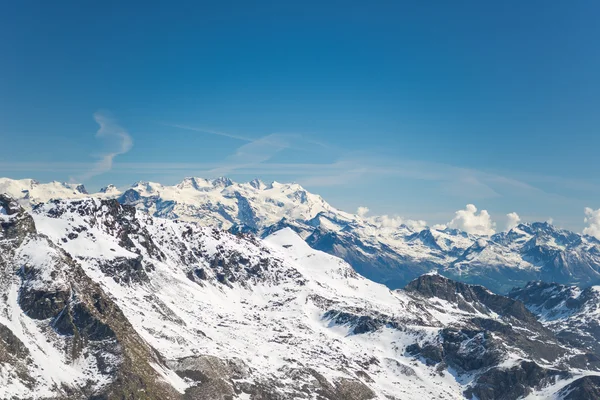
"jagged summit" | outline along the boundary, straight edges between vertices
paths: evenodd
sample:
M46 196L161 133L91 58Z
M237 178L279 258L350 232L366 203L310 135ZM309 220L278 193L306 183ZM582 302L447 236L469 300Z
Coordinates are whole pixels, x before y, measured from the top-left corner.
M260 190L271 189L273 186L273 182L269 184L264 183L264 182L257 178L256 178L251 181L247 183L256 189Z
M105 194L109 195L113 195L120 194L120 192L116 186L112 184L110 184L105 187L101 188L99 192Z

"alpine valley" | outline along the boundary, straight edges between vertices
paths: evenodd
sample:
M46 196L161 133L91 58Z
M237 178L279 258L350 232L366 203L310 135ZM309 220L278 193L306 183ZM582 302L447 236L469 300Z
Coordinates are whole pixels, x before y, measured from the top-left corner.
M123 191L111 185L92 195L81 185L5 179L0 182L0 399L241 399L262 400L307 399L329 400L406 399L600 399L600 285L600 245L598 239L559 229L547 223L521 224L509 231L489 236L472 235L457 230L428 228L416 223L393 226L379 219L344 213L298 185L260 182L237 183L225 178L209 180L189 177L175 187L142 181Z

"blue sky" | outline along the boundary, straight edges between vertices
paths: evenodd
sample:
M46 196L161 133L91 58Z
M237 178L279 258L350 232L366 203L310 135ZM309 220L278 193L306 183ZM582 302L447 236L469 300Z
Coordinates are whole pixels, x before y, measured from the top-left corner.
M445 222L469 202L489 211L500 226L509 212L517 212L523 220L553 220L558 225L582 231L585 207L600 208L600 134L600 47L599 3L585 0L576 2L519 1L357 2L128 2L4 2L0 7L0 137L4 151L0 160L0 176L84 182L91 190L112 182L120 187L142 179L174 184L186 176L226 176L245 181L257 176L264 180L295 181L324 196L332 204L350 212L364 204L374 213L397 214L434 223Z

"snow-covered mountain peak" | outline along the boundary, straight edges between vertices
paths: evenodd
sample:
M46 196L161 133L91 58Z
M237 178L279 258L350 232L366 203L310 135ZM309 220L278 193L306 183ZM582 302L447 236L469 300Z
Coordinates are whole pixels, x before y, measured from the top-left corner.
M99 193L105 194L107 196L115 196L121 194L121 192L115 185L111 184L108 185L100 189Z
M232 180L226 177L217 177L219 178L212 179L211 182L215 187L227 187L233 185L234 183Z
M36 180L30 179L15 180L7 178L0 178L0 192L9 195L20 202L23 205L27 207L34 203L45 202L53 198L79 198L87 196L88 193L84 185L54 181L47 183L40 183Z
M213 179L207 179L196 177L186 177L183 181L176 185L175 187L182 190L189 189L193 189L199 191L206 191L217 190L225 188L234 185L234 182L229 179L225 177L221 177Z
M138 181L131 186L131 190L135 190L144 196L150 196L158 194L164 188L162 184L156 182L142 181Z
M552 243L559 246L567 246L572 244L581 240L581 235L562 229L556 227L548 222L535 222L531 223L523 223L510 230L516 234L535 236L538 240L540 242Z
M257 178L254 179L247 183L254 188L259 190L263 190L269 188L273 187L272 186L271 184L267 184L259 179Z
M201 190L201 188L204 188L209 187L209 182L206 180L201 178L191 177L187 177L175 186L180 189L192 188L196 190Z

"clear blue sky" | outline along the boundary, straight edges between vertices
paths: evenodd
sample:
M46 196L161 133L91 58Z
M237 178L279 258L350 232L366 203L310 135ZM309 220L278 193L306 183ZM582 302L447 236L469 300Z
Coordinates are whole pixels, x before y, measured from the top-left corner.
M515 211L525 220L553 218L557 225L582 230L584 207L600 208L600 46L600 2L582 1L285 2L158 2L4 1L0 6L0 176L46 180L80 180L93 190L109 182L122 186L141 179L173 184L190 175L211 176L224 174L241 181L257 176L265 180L297 181L348 212L363 204L376 213L389 213L443 223L468 202L487 209L501 223L504 214ZM94 117L106 123L102 134ZM124 143L125 134L134 144Z

